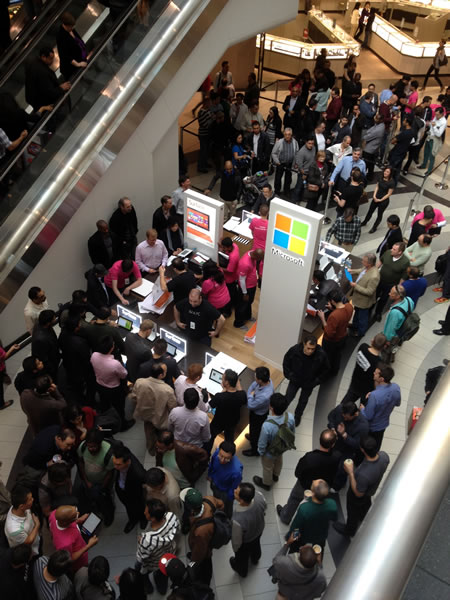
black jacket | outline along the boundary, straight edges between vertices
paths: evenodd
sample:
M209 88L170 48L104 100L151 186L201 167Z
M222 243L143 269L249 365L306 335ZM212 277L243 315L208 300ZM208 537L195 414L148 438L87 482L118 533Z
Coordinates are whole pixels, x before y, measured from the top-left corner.
M51 460L53 456L57 454L61 455L63 460L68 463L71 468L77 461L77 455L74 449L63 453L58 447L55 442L55 437L60 431L60 425L52 425L42 430L37 434L32 443L28 452L23 459L23 463L35 469L43 471L47 470L47 462Z
M167 220L164 215L162 207L160 207L154 212L153 217L152 226L158 233L158 237L166 229L168 225ZM169 217L176 217L176 210L173 204L170 210Z
M112 243L112 258L109 257L104 241L104 236L99 230L88 239L88 250L91 261L94 265L101 264L109 269L116 261L120 259L120 243L118 237L114 232L110 231L110 235Z
M335 446L335 450L341 452L344 457L349 457L360 453L360 439L369 434L369 424L367 419L360 413L356 418L351 421L344 421L342 414L342 404L339 404L336 408L331 411L328 416L328 428L337 430L337 428L340 423L344 423L347 436L345 440L339 433L337 442Z
M115 475L115 489L118 496L124 504L141 505L144 510L144 492L142 487L145 482L146 471L138 459L132 454L131 457L131 463L127 472L124 489L119 487L120 472L116 471Z
M60 59L60 70L65 79L68 80L80 69L72 65L72 61L81 62L86 60L86 52L85 45L81 37L75 29L71 31L78 40L78 43L67 30L61 25L56 38L59 57ZM84 48L84 54L82 49L82 48Z
M292 128L295 134L300 116L300 111L304 104L304 99L299 95L297 98L293 108L293 115L289 115L289 110L291 95L286 96L286 97L282 107L285 112L283 120L283 124L285 128L288 127Z
M105 291L98 278L94 273L92 268L84 274L87 280L87 296L88 302L97 308L100 308L109 305L109 295Z
M181 372L175 359L166 354L162 357L158 359L154 359L153 355L148 359L141 363L138 368L136 379L141 378L147 378L151 376L151 371L152 365L156 363L161 362L165 364L167 368L167 373L164 381L174 389L174 380L180 376Z
M257 154L256 158L261 162L269 162L271 153L271 147L270 140L268 136L265 132L261 131L258 142L257 150ZM253 152L253 133L249 133L251 134L246 135L244 141L244 146L249 148Z
M304 490L310 489L313 480L318 479L324 479L331 487L333 483L336 474L340 459L339 453L333 453L332 450L325 452L319 449L314 450L306 453L299 461L295 470L295 475L300 482Z
M400 227L393 230L389 229L380 245L378 247L376 251L377 253L380 252L380 259L386 250L390 250L393 246L395 244L403 241L403 235ZM386 240L386 242L383 246L383 244ZM382 252L379 250L382 249Z
M36 110L45 105L54 104L60 99L64 92L60 87L55 73L50 67L43 63L39 57L36 57L26 64L25 73L25 97L27 102Z
M212 179L208 187L209 190L212 190L219 179L221 180L220 191L220 198L225 201L236 201L240 196L242 184L241 183L241 179L237 172L233 169L231 176L225 171L218 172Z
M319 344L314 352L311 356L306 356L303 351L303 344L296 344L288 350L283 359L283 373L286 378L292 382L299 384L303 387L314 387L320 383L329 369L329 362L326 354Z
M118 207L112 215L109 222L109 226L111 231L116 234L120 242L124 243L125 242L130 241L130 237L126 237L130 235L135 238L138 230L137 216L134 207L130 212L125 214Z
M152 345L150 341L139 336L138 333L128 333L125 340L125 351L127 358L127 362L126 366L129 375L128 379L134 383L137 378L138 370L140 365L146 361L153 358L151 350Z
M61 357L60 354L57 337L53 327L45 328L41 326L37 323L33 329L32 338L32 355L37 357L44 363L45 371L55 378Z
M78 377L83 380L93 373L90 361L91 353L87 339L76 333L70 332L63 328L59 336L58 341L62 354L63 366L70 375L72 379Z

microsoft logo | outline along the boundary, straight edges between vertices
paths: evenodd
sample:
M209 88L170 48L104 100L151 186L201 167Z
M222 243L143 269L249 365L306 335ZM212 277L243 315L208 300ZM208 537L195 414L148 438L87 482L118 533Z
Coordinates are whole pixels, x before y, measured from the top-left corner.
M275 218L275 223L273 237L273 244L298 255L304 256L306 252L306 247L308 239L310 225L278 212Z

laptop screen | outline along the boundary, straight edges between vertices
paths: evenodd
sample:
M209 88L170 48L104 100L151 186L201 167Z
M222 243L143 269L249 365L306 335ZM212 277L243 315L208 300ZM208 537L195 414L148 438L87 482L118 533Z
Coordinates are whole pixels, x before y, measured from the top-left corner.
M209 364L214 357L213 355L207 352L205 354L205 366Z
M134 313L128 309L118 304L117 311L118 317L122 317L132 323L132 328L139 329L143 318L139 315ZM123 326L119 322L118 325Z
M172 357L174 357L176 355L177 349L175 346L169 343L167 343L167 353Z
M186 354L186 348L187 344L186 340L181 338L175 334L170 331L160 328L160 337L167 342L168 345L175 347L178 352L182 354Z
M210 375L209 378L216 383L221 384L222 382L222 373L219 371L215 369L211 369Z
M132 321L124 317L120 316L119 315L118 321L118 325L123 328L127 330L127 331L131 331L133 327L133 325Z
M250 222L253 218L257 217L257 215L249 211L243 210L242 213L242 222L246 221L247 220L249 224Z

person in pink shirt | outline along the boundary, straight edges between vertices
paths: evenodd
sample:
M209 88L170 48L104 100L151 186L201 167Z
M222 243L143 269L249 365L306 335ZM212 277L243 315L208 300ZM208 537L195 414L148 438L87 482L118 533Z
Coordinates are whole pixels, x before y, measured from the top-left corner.
M223 313L230 302L230 294L226 285L224 273L213 260L208 260L203 267L203 274L202 293L204 298L213 306L218 310Z
M222 268L224 274L226 286L227 286L230 296L230 302L223 313L228 318L231 314L232 310L236 305L238 293L237 284L240 255L239 248L235 243L233 243L230 237L224 237L219 246L219 251L229 256L228 264Z
M110 303L112 304L118 300L124 305L128 305L129 301L123 297L129 295L131 290L141 285L142 281L141 273L136 262L129 259L116 261L109 270L108 274L104 277L104 282L108 290L110 298Z
M418 100L419 95L418 92L419 82L416 80L414 80L410 82L410 88L412 89L412 93L409 95L406 106L405 107L405 113L410 114L412 114L415 107L416 107Z
M235 312L235 316L234 327L247 330L245 323L252 319L252 304L254 300L257 286L257 262L263 260L264 256L264 250L258 248L245 253L240 260L238 274L239 278L238 301Z
M252 249L259 249L265 250L266 241L268 228L268 222L269 204L262 204L259 209L259 216L252 219L249 227L252 233L253 237L253 244Z
M441 210L433 207L430 205L424 206L424 211L416 214L412 222L412 226L418 221L427 218L434 217L430 224L425 225L425 232L433 237L440 234L441 230L446 224L446 220Z
M116 409L122 421L122 426L121 431L125 431L131 427L135 422L134 420L126 420L124 411L125 399L127 392L126 380L128 375L127 370L120 361L113 357L113 353L115 345L112 336L107 335L100 339L98 346L99 352L93 352L90 360L96 377L97 389L99 393L101 406L101 411L105 411L112 406Z
M49 526L52 537L53 544L56 550L65 550L70 553L72 561L72 572L75 573L82 567L88 567L88 550L98 542L97 536L93 535L86 544L79 529L78 525L83 523L88 517L87 513L80 518L76 506L62 505L49 514Z

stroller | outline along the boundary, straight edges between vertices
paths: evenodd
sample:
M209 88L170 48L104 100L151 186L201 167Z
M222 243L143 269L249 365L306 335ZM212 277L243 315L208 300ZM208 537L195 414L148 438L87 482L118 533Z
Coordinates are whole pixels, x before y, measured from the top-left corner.
M245 210L252 210L252 208L259 196L262 192L262 188L269 183L267 171L258 171L253 175L249 175L243 178L243 185L242 189L241 200L245 205Z

